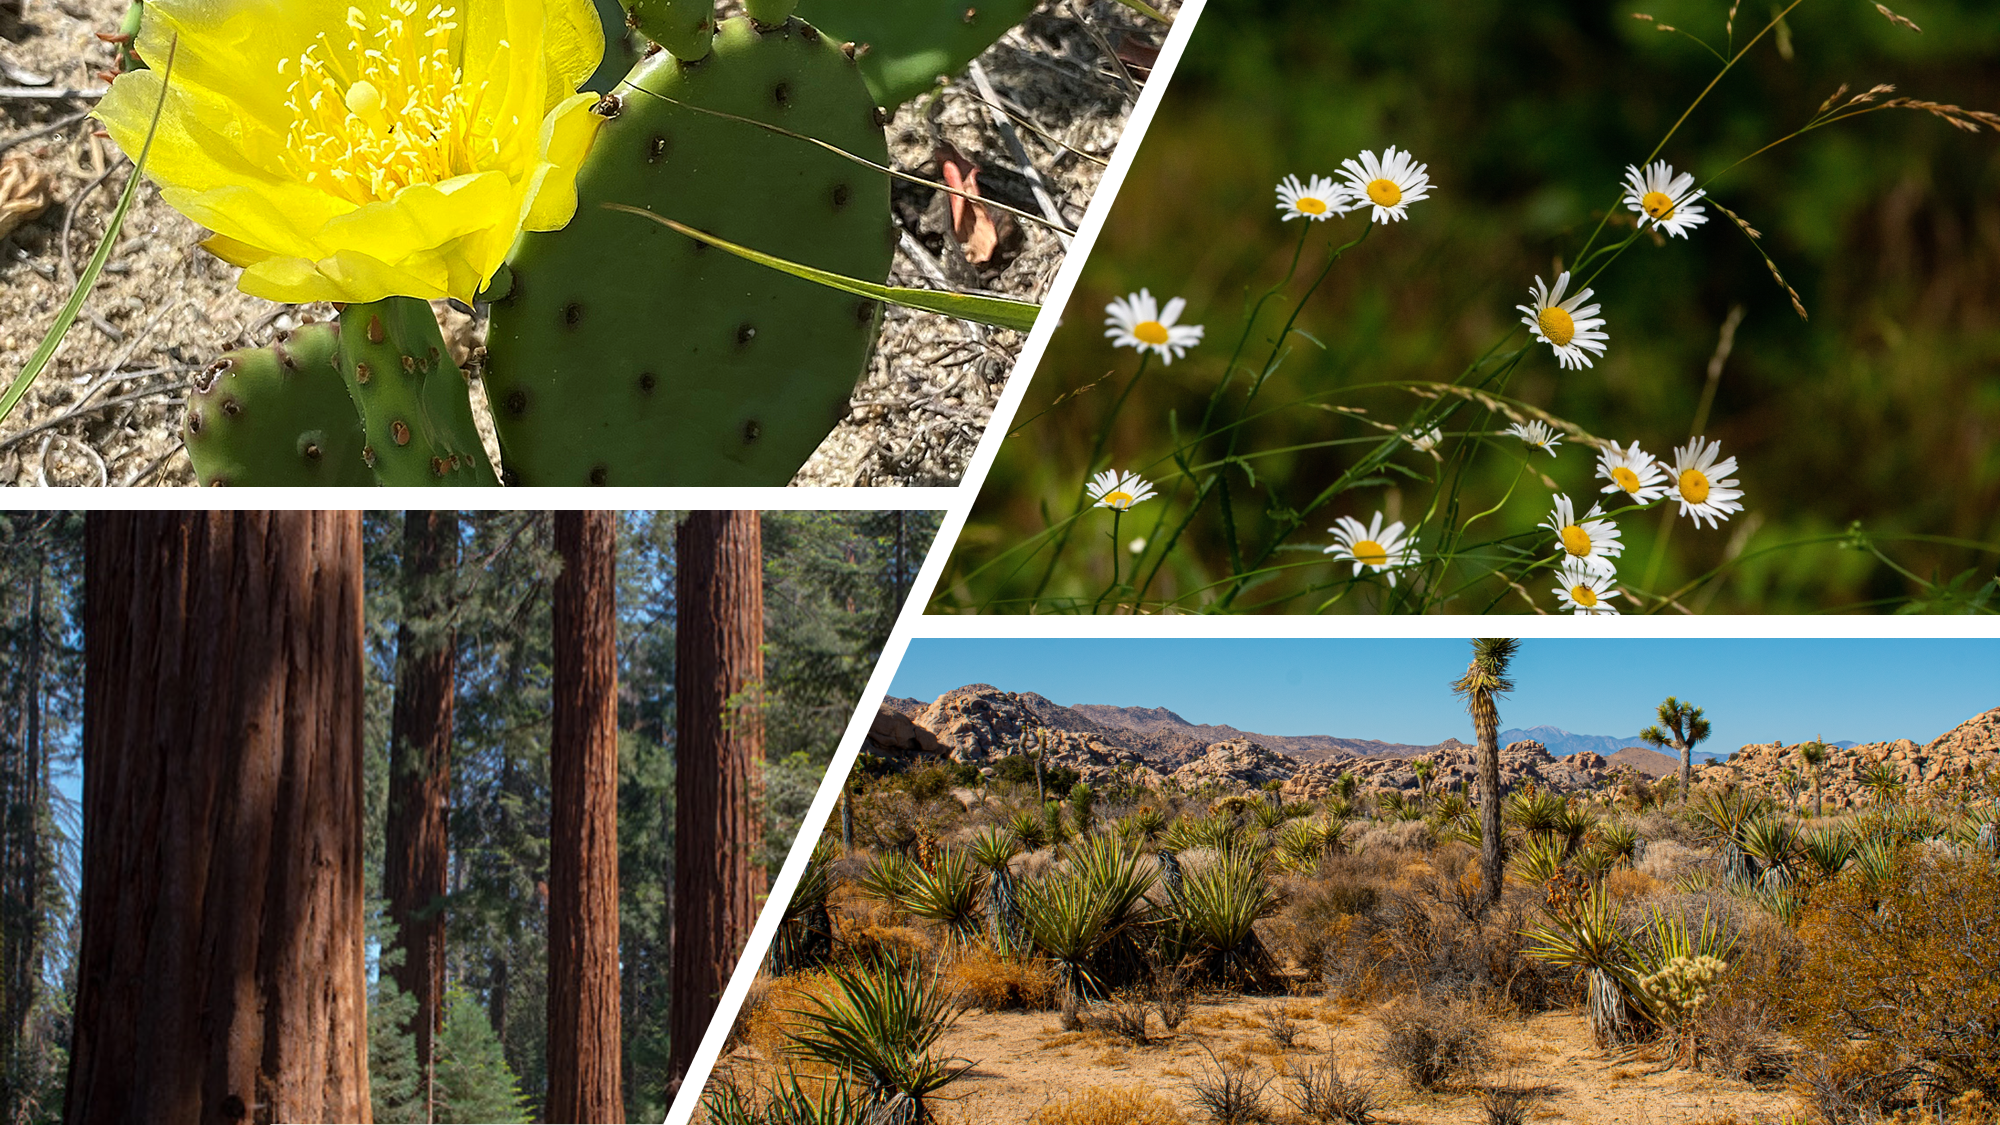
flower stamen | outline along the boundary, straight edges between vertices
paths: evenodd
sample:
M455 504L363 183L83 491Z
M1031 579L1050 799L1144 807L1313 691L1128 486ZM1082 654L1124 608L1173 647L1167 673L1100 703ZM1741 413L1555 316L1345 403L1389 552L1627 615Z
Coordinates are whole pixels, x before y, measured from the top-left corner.
M1552 305L1539 311L1537 318L1543 333L1553 345L1559 348L1566 346L1574 339L1576 330L1574 320L1569 312L1559 307Z

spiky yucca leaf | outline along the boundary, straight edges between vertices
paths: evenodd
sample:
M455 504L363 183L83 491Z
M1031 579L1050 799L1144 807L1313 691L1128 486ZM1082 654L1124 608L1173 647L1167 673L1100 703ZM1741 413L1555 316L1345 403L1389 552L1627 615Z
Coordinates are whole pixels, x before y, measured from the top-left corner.
M1073 847L1064 862L1068 870L1083 879L1090 891L1105 903L1105 925L1114 932L1144 921L1144 898L1155 882L1158 874L1137 850L1112 837L1094 836L1081 841Z
M955 847L945 847L929 871L915 868L909 885L902 894L902 904L912 915L939 923L945 928L947 944L956 944L976 937L981 927L980 897L984 882L980 869L966 850Z
M906 1121L928 1121L927 1097L962 1076L973 1065L966 1060L936 1056L932 1049L956 1020L948 990L918 962L889 955L871 962L832 969L839 995L806 997L811 1007L785 1010L799 1020L791 1048L862 1083L862 1100L871 1112L894 1104L908 1109Z
M1024 851L1033 851L1045 846L1051 842L1045 821L1037 812L1024 810L1016 814L1009 822L1008 830Z
M1595 847L1616 861L1631 862L1639 847L1639 835L1635 825L1621 821L1600 821L1592 834Z
M827 902L834 885L832 866L839 855L838 844L823 838L816 843L798 885L783 911L779 928L771 948L772 969L779 975L786 975L822 961L832 951L832 927Z
M1012 834L990 826L976 830L967 846L968 853L979 868L988 871L996 870L1007 865L1021 850L1020 841Z
M1102 982L1091 972L1091 959L1115 931L1109 928L1110 904L1092 889L1087 880L1074 871L1060 871L1036 880L1022 882L1017 891L1023 929L1029 941L1053 962L1069 995L1079 999L1104 993Z
M1558 876L1563 871L1565 846L1562 840L1553 835L1536 835L1530 837L1515 849L1511 858L1511 867L1516 878L1527 884L1539 886Z
M863 893L893 907L903 908L905 897L921 869L907 856L899 852L885 852L870 860L857 884Z
M1748 822L1740 829L1739 836L1743 851L1775 869L1789 873L1801 846L1800 831L1794 822L1773 815Z
M1503 820L1530 836L1556 833L1563 826L1568 804L1559 796L1550 790L1539 790L1531 794L1521 791L1510 793L1503 803Z
M1226 976L1260 978L1267 974L1269 959L1256 937L1253 923L1277 910L1281 901L1268 885L1260 861L1246 850L1230 850L1219 853L1209 866L1184 872L1179 892L1168 909L1183 939L1209 960L1212 967Z
M1805 833L1800 843L1800 854L1809 871L1822 878L1831 878L1839 874L1853 857L1855 846L1848 834L1838 829L1821 827Z

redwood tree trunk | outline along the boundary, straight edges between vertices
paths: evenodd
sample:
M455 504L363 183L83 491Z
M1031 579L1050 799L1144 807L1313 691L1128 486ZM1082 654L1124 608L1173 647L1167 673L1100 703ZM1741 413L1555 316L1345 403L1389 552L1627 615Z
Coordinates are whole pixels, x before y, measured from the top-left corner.
M549 1077L546 1119L552 1122L622 1122L617 823L618 754L614 513L608 512L556 512L553 537L564 567L554 586L552 788L549 924L548 1041Z
M685 1074L754 923L760 881L752 856L760 835L755 789L757 765L763 754L762 689L762 550L758 513L742 511L692 512L677 530L676 627L677 770L675 920L672 974L669 1073L676 1082Z
M447 891L450 760L454 702L455 632L449 625L451 579L458 561L458 520L455 512L406 511L402 548L402 616L397 635L397 673L393 711L384 882L390 917L397 927L396 944L404 956L391 975L400 989L416 999L411 1025L424 1086L428 1120L436 1120L433 1039L441 1028L445 957L443 901Z
M91 512L86 529L86 629L81 940L66 1114L67 1125L134 1125L157 1122L369 1122L363 933L362 796L362 548L358 512Z

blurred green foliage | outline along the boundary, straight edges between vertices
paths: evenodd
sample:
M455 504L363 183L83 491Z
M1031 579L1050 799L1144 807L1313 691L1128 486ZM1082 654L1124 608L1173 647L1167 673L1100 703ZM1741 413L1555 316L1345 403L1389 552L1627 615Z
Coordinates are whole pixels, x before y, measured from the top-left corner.
M1720 69L1729 48L1724 0L1210 0L1018 416L1026 421L1003 447L940 587L934 610L1025 610L1048 557L1010 551L1074 509L1092 443L1136 361L1101 337L1102 308L1111 297L1140 288L1185 296L1208 341L1167 368L1155 363L1111 427L1108 463L1171 482L1171 426L1198 419L1256 295L1283 275L1298 233L1273 210L1272 185L1286 174L1336 173L1341 159L1396 143L1429 164L1433 196L1347 254L1302 313L1294 351L1256 404L1261 411L1343 384L1453 379L1515 323L1532 275L1552 279L1617 199L1624 167L1641 162ZM1963 132L1922 111L1892 108L1799 137L1722 176L1710 194L1753 226L1812 316L1802 322L1746 236L1716 210L1690 240L1643 238L1596 282L1611 351L1590 370L1562 373L1544 346L1531 352L1507 392L1593 432L1666 457L1689 437L1721 327L1736 305L1745 311L1704 432L1739 460L1747 510L1716 530L1677 520L1663 544L1659 512L1625 517L1621 579L1640 580L1659 549L1657 590L1676 590L1738 555L1719 579L1688 588L1680 605L1722 613L1959 608L1992 578L2000 552L1902 535L2000 544L2000 134ZM1981 110L2000 109L2000 6L1989 0L1900 0L1921 34L1893 24L1868 0L1804 0L1723 79L1659 154L1704 180L1803 124L1842 83ZM1232 473L1239 537L1255 543L1275 512L1305 505L1367 446L1303 445L1380 436L1360 421L1305 404L1262 416L1244 431L1258 477ZM1172 551L1147 599L1201 609L1202 588L1230 570L1213 503ZM1281 562L1311 562L1336 515L1418 517L1432 495L1428 483L1396 482L1352 491L1311 512ZM1109 513L1087 513L1045 594L1089 602L1110 580ZM1331 561L1293 571L1245 599L1298 612L1320 607L1300 591L1333 578ZM1548 514L1549 488L1527 479L1486 523L1499 533L1529 529ZM1483 451L1465 488L1469 512L1500 501L1520 462ZM1539 467L1572 497L1596 496L1593 453L1573 443ZM1364 212L1316 227L1300 275L1316 273L1326 249L1360 233ZM1406 390L1339 398L1394 426L1420 405ZM1746 0L1734 12L1738 49L1780 9ZM1172 491L1123 518L1124 539L1148 534ZM1505 426L1463 410L1448 431ZM1840 540L1857 520L1880 551ZM1526 584L1542 609L1555 604L1539 574ZM1429 459L1405 452L1397 462L1431 473Z

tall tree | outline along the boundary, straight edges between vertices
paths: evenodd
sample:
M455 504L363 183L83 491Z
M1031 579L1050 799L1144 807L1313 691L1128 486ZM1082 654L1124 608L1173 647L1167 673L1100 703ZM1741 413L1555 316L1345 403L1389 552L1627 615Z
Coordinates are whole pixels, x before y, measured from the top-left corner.
M562 1122L616 1122L623 1119L619 960L617 630L615 583L616 524L614 512L557 512L553 537L563 568L554 585L552 625L554 646L549 899L548 1084L545 1119Z
M1649 744L1664 748L1670 746L1679 754L1681 765L1679 780L1679 800L1684 804L1688 801L1691 784L1691 757L1693 747L1709 738L1711 725L1701 709L1670 696L1656 708L1657 725L1649 726L1639 732L1639 737Z
M760 878L752 856L759 834L755 787L763 746L763 580L761 527L758 513L746 511L692 512L677 530L676 633L677 761L674 940L671 993L673 1003L669 1071L675 1083L684 1076L754 922Z
M1816 738L1813 742L1802 744L1800 748L1803 760L1811 768L1814 803L1814 817L1824 816L1822 778L1823 768L1828 756L1828 748L1821 738Z
M1473 722L1478 747L1479 793L1482 835L1482 890L1488 906L1499 900L1504 878L1504 853L1501 814L1497 698L1514 688L1508 674L1511 663L1518 651L1519 640L1508 638L1484 638L1472 640L1473 655L1465 674L1452 685L1455 693L1465 700Z
M24 648L18 680L17 735L6 756L4 781L5 823L0 838L0 962L0 983L5 999L0 1011L0 1110L0 1120L17 1121L23 1101L29 1065L24 1055L29 1020L41 990L44 857L42 830L46 800L46 755L41 728L42 701L43 559L39 542L30 546L32 560Z
M395 692L392 718L384 890L402 957L390 972L397 985L413 1002L411 1022L425 1120L436 1120L434 1040L442 1026L445 955L444 897L447 889L450 764L454 703L456 634L451 622L452 580L460 553L457 513L410 510L404 515Z
M66 1125L129 1125L158 1121L368 1121L362 832L362 549L359 514L349 512L102 512L87 518L82 928Z

